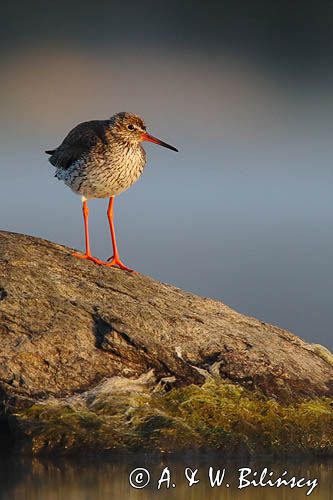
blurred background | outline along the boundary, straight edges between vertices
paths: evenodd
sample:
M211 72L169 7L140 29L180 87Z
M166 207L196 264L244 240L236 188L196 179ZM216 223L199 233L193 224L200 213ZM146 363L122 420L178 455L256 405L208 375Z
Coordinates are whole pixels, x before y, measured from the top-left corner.
M97 2L57 1L2 2L0 36L1 77L0 82L0 229L31 234L80 249L84 247L80 199L54 177L54 170L43 151L58 146L69 130L80 121L106 118L119 111L131 111L143 116L150 132L180 149L177 154L152 144L145 145L149 160L144 175L135 186L117 198L115 208L120 252L125 263L143 273L198 294L218 299L242 312L291 330L306 339L332 347L333 293L332 120L333 2L259 2L223 1ZM106 216L107 200L90 201L92 249L95 255L105 258L112 255Z

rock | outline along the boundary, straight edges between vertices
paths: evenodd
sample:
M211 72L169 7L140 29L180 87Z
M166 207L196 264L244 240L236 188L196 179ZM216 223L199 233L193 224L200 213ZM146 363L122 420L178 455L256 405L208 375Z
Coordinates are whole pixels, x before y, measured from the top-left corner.
M108 384L117 392L125 391L126 386L136 393L144 377L148 374L147 391L167 391L195 384L199 386L211 378L234 384L285 404L300 398L315 398L333 395L333 374L332 355L325 349L308 343L286 331L253 318L244 316L218 301L199 297L141 275L103 267L71 257L71 249L33 237L0 231L0 416L14 415L40 402L53 400L64 401Z

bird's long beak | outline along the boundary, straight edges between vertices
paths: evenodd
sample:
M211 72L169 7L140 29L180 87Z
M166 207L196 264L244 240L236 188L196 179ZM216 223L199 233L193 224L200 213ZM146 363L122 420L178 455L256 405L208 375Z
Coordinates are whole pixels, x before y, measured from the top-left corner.
M171 150L178 152L178 150L174 147L154 137L147 133L143 133L141 137L142 141L147 141L155 143Z

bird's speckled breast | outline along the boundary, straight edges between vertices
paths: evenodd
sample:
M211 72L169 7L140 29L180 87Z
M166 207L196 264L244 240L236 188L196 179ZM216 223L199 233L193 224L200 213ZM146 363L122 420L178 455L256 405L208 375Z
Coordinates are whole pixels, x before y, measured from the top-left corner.
M117 141L112 141L107 144L98 143L96 147L76 161L66 170L58 169L56 176L63 181L75 192L87 198L104 198L119 194L134 184L139 178L143 171L146 161L146 154L140 144L134 145L130 145Z

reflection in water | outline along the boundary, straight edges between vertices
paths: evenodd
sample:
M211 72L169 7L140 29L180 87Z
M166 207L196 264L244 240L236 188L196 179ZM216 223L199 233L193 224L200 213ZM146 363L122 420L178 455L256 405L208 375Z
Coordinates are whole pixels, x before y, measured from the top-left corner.
M308 487L297 489L283 488L257 487L238 489L238 468L248 467L259 473L266 467L275 474L271 477L276 479L287 469L289 479L293 476L312 480L317 478L319 484L308 498L324 500L333 500L332 485L332 461L313 462L305 461L286 461L273 462L268 459L259 461L247 461L243 459L225 461L217 456L201 458L190 456L175 459L168 457L161 458L135 455L118 459L102 458L91 458L75 460L58 460L19 458L8 460L2 459L0 463L0 498L4 500L100 500L125 498L130 500L159 498L164 499L174 498L178 500L187 499L221 499L268 500L300 499L307 498ZM150 471L151 479L149 485L143 489L135 489L130 486L128 479L130 472L137 467L143 467ZM226 468L226 475L222 486L212 488L208 478L208 470L211 465L216 470ZM199 470L195 477L201 481L190 488L184 474L185 467ZM166 482L162 483L160 491L156 488L164 467L169 467L171 475L170 489L166 488ZM228 481L230 487L225 486Z

